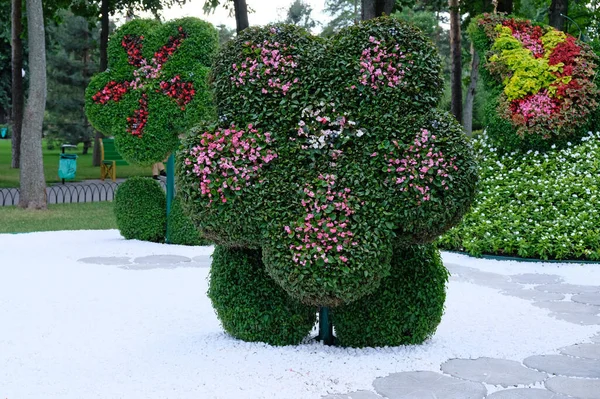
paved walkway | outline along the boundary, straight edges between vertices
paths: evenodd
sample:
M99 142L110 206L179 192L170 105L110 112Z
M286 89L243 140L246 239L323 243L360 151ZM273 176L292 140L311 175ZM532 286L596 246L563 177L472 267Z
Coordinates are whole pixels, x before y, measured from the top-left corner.
M376 379L373 383L373 391L360 391L325 396L321 399L495 399L600 399L600 333L586 342L558 349L560 353L528 357L519 362L510 360L490 358L466 359L452 359L440 365L440 372L422 371L400 372ZM452 280L463 281L501 290L503 294L532 301L534 306L550 310L552 316L571 323L600 326L600 286L590 286L566 284L560 276L545 274L523 274L507 276L458 265L447 264ZM210 257L206 255L192 258L172 255L152 255L137 258L119 257L98 257L79 259L84 263L117 265L122 268L139 270L160 268L195 267L210 267Z

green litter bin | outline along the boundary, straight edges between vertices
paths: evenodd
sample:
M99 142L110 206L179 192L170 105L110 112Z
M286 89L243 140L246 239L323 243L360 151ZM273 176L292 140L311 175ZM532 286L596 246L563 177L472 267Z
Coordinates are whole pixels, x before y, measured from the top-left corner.
M58 175L60 179L62 179L63 184L65 179L74 179L76 174L77 164L77 154L67 154L61 153L59 162Z

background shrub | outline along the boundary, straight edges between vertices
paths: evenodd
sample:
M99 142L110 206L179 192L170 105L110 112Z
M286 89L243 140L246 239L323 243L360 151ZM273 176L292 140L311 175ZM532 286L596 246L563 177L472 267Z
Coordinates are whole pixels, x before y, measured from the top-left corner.
M565 259L600 260L600 210L598 206L600 195L600 133L590 133L577 141L567 142L564 148L552 148L544 153L536 151L501 153L487 134L475 139L475 148L478 155L481 180L479 190L472 211L465 216L462 222L439 239L440 248L464 251L476 256L487 254L543 259Z
M127 239L136 239L144 241L159 242L164 242L166 227L166 196L159 183L152 179L140 177L132 177L120 185L117 190L115 198L115 214L118 228L122 236Z
M441 320L446 295L445 288L448 277L448 273L443 264L438 250L433 245L399 246L394 247L391 275L383 280L379 289L375 292L351 304L334 309L332 318L339 344L343 346L358 347L370 347L408 345L420 344L434 333Z
M153 20L136 19L118 28L111 37L108 50L109 68L93 77L86 91L86 113L92 125L106 135L115 136L117 147L121 155L131 163L149 165L163 160L179 146L178 136L201 120L214 118L214 109L207 81L210 66L217 47L217 32L211 24L195 18L183 18L161 24Z
M226 332L236 338L251 342L265 342L272 345L297 345L309 334L316 320L316 308L303 305L289 297L265 272L260 250L253 250L216 246L213 254L208 295Z
M207 245L210 243L202 237L199 231L194 225L192 221L183 209L179 197L175 197L172 202L170 212L168 216L167 230L170 244L187 245L192 246Z
M598 58L588 45L549 26L518 18L510 18L500 14L485 14L474 19L468 29L476 49L483 61L482 76L488 93L486 109L487 132L497 147L504 150L525 149L548 150L553 144L561 146L570 140L577 140L585 133L593 113L598 106L599 90L594 80Z

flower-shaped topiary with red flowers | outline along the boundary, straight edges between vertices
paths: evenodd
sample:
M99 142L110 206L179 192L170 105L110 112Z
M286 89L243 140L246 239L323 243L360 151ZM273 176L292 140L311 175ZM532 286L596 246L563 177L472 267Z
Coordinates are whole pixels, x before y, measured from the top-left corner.
M406 292L405 310L398 315L377 307L377 316L362 317L362 313L352 312L336 328L345 345L418 343L431 334L439 322L443 308L446 273L431 242L458 221L473 201L476 178L474 159L461 127L451 115L434 110L441 94L440 60L432 44L416 29L392 18L381 18L347 28L328 41L314 37L299 27L279 25L247 29L222 49L211 72L220 121L215 125L202 124L191 132L178 155L178 191L184 205L204 235L220 245L211 273L210 296L226 330L236 337L282 343L276 331L247 334L265 323L291 327L289 321L297 318L297 328L310 330L310 319L304 319L306 308L289 306L287 318L271 306L272 292L309 306L333 306L334 325L344 306L381 295L379 288L389 282L386 299ZM361 320L366 329L359 340L345 329L351 316ZM236 264L252 270L243 276ZM303 337L296 329L290 337ZM376 331L381 340L369 335Z
M501 148L548 149L554 144L575 139L587 132L587 126L592 114L598 106L599 94L595 79L598 58L589 46L564 33L549 26L537 25L527 20L507 17L501 14L485 14L473 20L469 29L476 48L485 61L483 65L486 71L483 75L489 93L487 119L487 133Z
M161 24L152 20L134 20L117 29L111 37L108 52L109 64L107 70L96 75L90 83L86 92L86 113L92 125L106 135L115 136L117 148L124 158L133 163L146 165L161 161L177 147L179 135L201 120L215 117L206 81L210 65L218 44L216 31L210 24L195 18L185 18Z

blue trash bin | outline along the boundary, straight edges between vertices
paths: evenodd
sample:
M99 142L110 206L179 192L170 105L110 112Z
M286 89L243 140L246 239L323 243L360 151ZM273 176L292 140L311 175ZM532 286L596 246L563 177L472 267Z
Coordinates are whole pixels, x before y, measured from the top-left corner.
M8 129L6 128L8 127L4 127L0 128L0 136L2 139L6 138Z
M77 164L77 155L73 154L67 154L61 153L59 162L58 175L63 181L63 184L65 179L74 179L76 174Z

